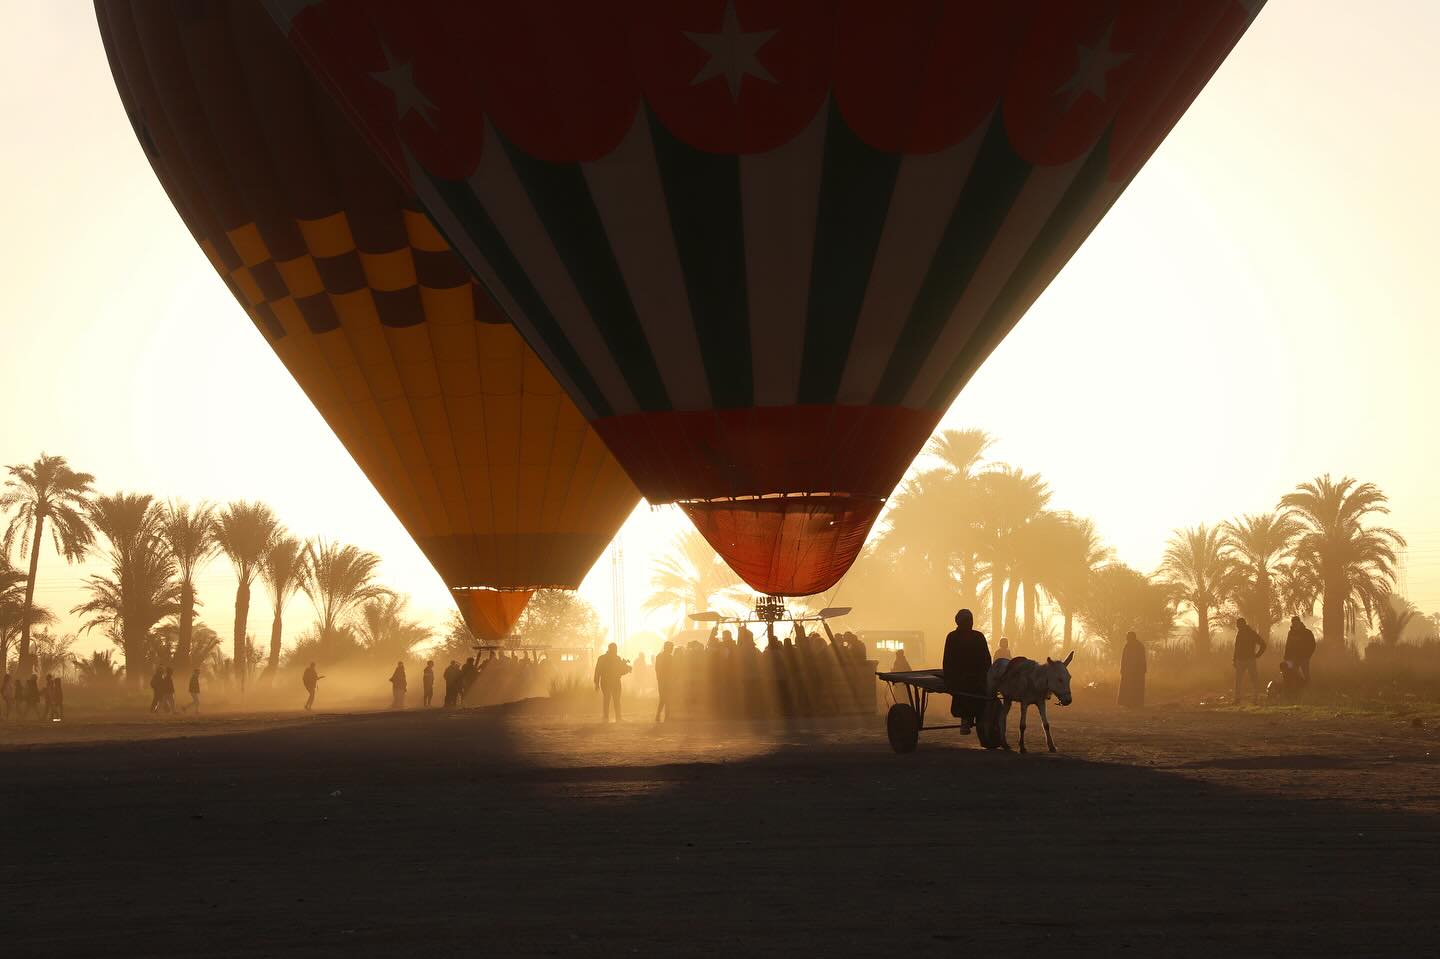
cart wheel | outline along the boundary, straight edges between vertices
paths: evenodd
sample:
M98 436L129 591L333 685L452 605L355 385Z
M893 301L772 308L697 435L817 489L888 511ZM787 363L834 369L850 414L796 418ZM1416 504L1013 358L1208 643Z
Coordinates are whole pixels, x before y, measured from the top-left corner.
M916 749L920 727L919 717L914 708L908 704L900 703L892 706L887 715L887 730L889 741L896 753L911 753Z

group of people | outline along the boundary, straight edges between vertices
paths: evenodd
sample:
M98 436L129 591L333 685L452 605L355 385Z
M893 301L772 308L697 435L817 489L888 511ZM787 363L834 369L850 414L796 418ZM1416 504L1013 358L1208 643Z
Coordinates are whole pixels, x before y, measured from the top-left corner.
M1274 699L1290 702L1296 701L1310 682L1312 661L1317 645L1315 635L1298 616L1293 615L1279 665L1280 679L1262 688L1259 677L1258 662L1269 649L1265 639L1242 618L1237 621L1237 632L1233 652L1233 664L1235 677L1234 702L1237 706L1243 702L1243 681L1248 678L1254 700L1258 705L1267 693Z
M714 628L705 642L694 641L681 645L668 641L649 664L641 654L632 667L642 691L653 685L658 700L655 721L667 721L679 707L692 715L706 715L727 718L757 718L774 715L797 716L827 715L856 711L873 702L873 666L867 663L866 645L853 633L835 633L830 638L797 622L788 636L778 637L772 625L767 624L766 643L762 650L748 626L741 623L736 630ZM604 694L606 681L613 682L618 703L619 677L607 681L601 670L614 671L603 655L597 664L596 685ZM611 697L602 697L602 710Z
M47 674L44 678L42 687L40 679L33 673L23 681L7 671L0 683L0 719L8 720L39 719L48 721L63 719L64 711L64 695L61 677Z
M172 713L176 711L175 696L176 692L172 669L167 666L158 666L150 681L152 692L152 699L149 709L151 713ZM190 703L181 709L182 713L193 709L197 715L200 709L201 681L201 672L199 668L194 668L187 684L187 690L190 696Z

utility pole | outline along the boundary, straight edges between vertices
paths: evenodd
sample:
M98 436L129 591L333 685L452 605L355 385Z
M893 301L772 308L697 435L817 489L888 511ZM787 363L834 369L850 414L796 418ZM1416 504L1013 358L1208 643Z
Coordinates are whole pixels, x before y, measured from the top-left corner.
M623 532L617 532L610 549L611 554L612 592L612 640L623 647L626 637L626 609L623 540Z

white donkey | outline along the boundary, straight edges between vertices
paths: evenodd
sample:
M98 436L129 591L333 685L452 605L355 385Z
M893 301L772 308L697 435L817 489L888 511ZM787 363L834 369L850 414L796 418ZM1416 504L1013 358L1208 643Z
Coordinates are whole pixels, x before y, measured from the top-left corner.
M1073 658L1073 650L1062 662L1047 658L1044 665L1022 657L1011 660L997 660L992 666L987 680L991 694L998 692L1004 701L1000 730L1004 748L1009 749L1007 731L1009 714L1012 702L1021 702L1019 752L1026 753L1025 737L1028 709L1033 704L1037 707L1045 734L1049 752L1056 751L1046 711L1046 702L1053 695L1063 707L1072 703L1071 678L1067 667Z

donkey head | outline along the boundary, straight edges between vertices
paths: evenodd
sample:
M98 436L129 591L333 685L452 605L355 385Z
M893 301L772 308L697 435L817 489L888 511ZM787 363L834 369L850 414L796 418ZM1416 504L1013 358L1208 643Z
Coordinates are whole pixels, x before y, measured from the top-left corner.
M1072 703L1071 679L1068 667L1074 656L1073 650L1063 661L1056 661L1047 657L1046 664L1041 670L1041 684L1047 693L1053 693L1061 706L1068 706Z

